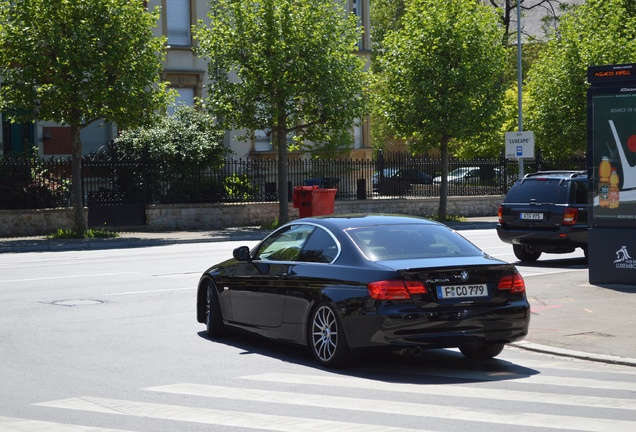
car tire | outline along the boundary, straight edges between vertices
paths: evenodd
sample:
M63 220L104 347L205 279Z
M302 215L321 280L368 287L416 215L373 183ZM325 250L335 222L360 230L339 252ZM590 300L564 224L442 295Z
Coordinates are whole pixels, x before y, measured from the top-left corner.
M226 336L226 331L223 320L217 289L213 281L209 279L206 291L206 302L205 319L207 330L207 335L212 338L220 338Z
M541 255L541 252L531 251L527 246L521 245L513 245L513 251L515 255L520 261L529 262L536 262Z
M459 347L460 351L466 358L471 359L490 359L495 357L503 351L505 344L495 344L493 345L471 345L463 346Z
M350 349L341 322L335 309L329 303L321 302L312 310L308 324L308 346L316 361L323 366L330 368L339 368L351 365L355 363L358 357L355 352Z

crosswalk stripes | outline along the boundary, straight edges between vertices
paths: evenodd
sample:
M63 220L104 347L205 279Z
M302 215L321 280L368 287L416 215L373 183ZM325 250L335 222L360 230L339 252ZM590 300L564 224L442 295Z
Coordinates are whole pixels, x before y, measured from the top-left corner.
M50 422L7 417L0 416L0 431L5 432L69 432L131 432L118 429L103 428L78 425L73 425Z
M202 383L177 383L143 388L137 401L86 396L38 402L32 406L88 413L112 415L213 426L217 430L231 429L284 432L367 432L411 432L414 423L401 421L405 418L422 419L418 424L436 425L428 432L448 432L447 420L458 424L485 428L504 425L511 430L534 430L600 432L636 430L636 370L628 368L601 368L547 359L543 362L534 360L533 367L544 372L531 375L500 371L496 372L407 367L399 371L410 380L382 380L314 370L311 374L270 372L236 377L222 386ZM0 432L129 432L119 430L5 417L0 417ZM337 416L326 419L302 415L303 407L315 412L338 412ZM227 401L224 405L233 409L212 409L206 400ZM261 412L252 412L244 407L260 401ZM372 424L372 414L383 419L386 426ZM164 402L176 400L169 395L179 395L180 403L175 405Z
M35 404L41 406L133 416L166 420L175 420L229 427L236 427L281 432L366 432L370 431L381 432L416 432L416 430L396 427L384 427L376 425L313 419L275 415L191 407L100 398L89 398L85 397L68 399Z
M607 419L592 419L585 417L561 416L538 413L517 413L503 410L487 409L471 409L429 404L400 402L374 399L373 412L377 412L396 415L430 417L501 424L503 423L511 426L546 427L577 431L607 431ZM352 398L333 396L326 398L322 395L224 387L217 386L190 384L173 385L147 389L159 392L221 398L291 404L296 405L356 411L367 411L370 406L367 400L359 398ZM636 429L636 422L624 422L613 420L612 425L613 431L619 430L624 431ZM317 377L313 384L318 384L323 377ZM481 394L487 393L481 390Z

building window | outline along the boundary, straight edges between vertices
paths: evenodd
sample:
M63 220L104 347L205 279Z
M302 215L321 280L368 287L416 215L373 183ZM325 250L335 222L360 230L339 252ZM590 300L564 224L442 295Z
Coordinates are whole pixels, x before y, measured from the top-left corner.
M174 105L168 107L168 114L173 115L175 110L177 106L181 105L190 106L194 106L195 90L194 88L174 88L178 93L175 99Z
M358 25L360 28L363 24L362 9L362 0L352 0L352 13L357 17ZM358 47L359 49L363 49L363 43L362 38L358 43Z
M190 0L166 0L166 15L168 45L173 46L191 46L191 34L190 30L191 26L191 21Z
M271 136L268 136L266 131L262 130L256 130L253 132L254 148L255 152L273 151L273 147L271 139Z

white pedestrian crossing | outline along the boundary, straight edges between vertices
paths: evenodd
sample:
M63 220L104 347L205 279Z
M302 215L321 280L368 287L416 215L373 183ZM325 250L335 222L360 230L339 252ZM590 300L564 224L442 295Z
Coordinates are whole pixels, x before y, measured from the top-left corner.
M98 397L87 395L54 400L36 402L32 406L90 415L113 415L147 419L158 422L167 421L209 426L222 431L230 429L284 432L357 432L362 431L385 432L448 432L462 425L462 429L494 427L502 431L502 426L515 431L533 430L599 432L636 431L636 371L626 367L600 367L584 362L534 358L519 366L538 371L534 374L481 370L464 370L406 365L393 373L407 379L401 380L373 379L373 372L359 370L367 378L304 368L295 373L270 372L236 377L220 385L204 383L176 383L139 389L135 400ZM120 430L0 416L0 432L125 432ZM338 414L334 416L305 415L309 412ZM436 425L423 429L413 429L413 424ZM373 418L382 418L383 425L374 424ZM259 406L259 412L250 412L249 406ZM178 404L164 403L177 400Z
M392 400L380 400L374 397L372 406L367 399L319 395L294 392L284 392L246 388L234 388L195 384L179 384L181 385L164 386L147 389L153 391L178 394L252 401L307 406L355 411L368 411L403 416L415 416L431 418L450 418L458 420L503 424L514 426L540 427L579 431L608 431L607 419L593 419L582 417L550 415L542 413L523 413L491 409L471 409L454 406L399 402ZM613 420L611 431L636 430L636 422L624 422ZM318 383L325 377L312 377L310 385L326 385ZM474 398L490 392L482 389L479 394L472 393ZM347 379L336 379L338 383L346 385ZM567 397L574 399L571 404L576 405L578 397ZM541 402L541 394L533 402ZM455 396L463 396L461 389Z
M3 432L132 432L119 429L100 428L81 425L75 425L51 422L44 421L30 420L18 418L4 417L0 417L0 431Z
M88 397L72 398L35 404L41 406L104 413L168 420L174 420L230 427L238 427L261 430L284 432L361 432L365 431L388 432L413 432L417 430L394 427L384 427L376 425L332 421L234 411L200 408L112 399Z

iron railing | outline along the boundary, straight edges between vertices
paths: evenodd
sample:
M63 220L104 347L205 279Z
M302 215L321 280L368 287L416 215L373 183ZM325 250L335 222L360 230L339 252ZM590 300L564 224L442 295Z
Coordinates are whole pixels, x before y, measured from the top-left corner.
M214 203L221 202L260 202L277 200L278 160L258 157L240 159L228 159L218 168L187 163L177 160L106 160L85 158L83 162L82 187L85 205ZM337 188L336 200L439 197L439 186L435 180L441 173L441 162L439 158L417 157L402 153L377 153L373 159L310 159L289 157L288 166L287 187L290 201L295 187L316 185L327 188ZM62 207L70 205L71 159L17 159L6 157L0 159L0 209L16 209ZM501 158L480 158L465 160L452 158L449 163L449 172L462 168L479 168L479 174L467 180L450 180L448 190L448 196L505 195L509 187L518 177L518 163ZM585 159L581 157L558 159L539 158L524 163L525 173L549 169L585 169Z

